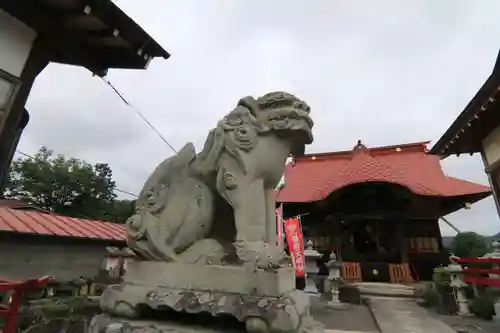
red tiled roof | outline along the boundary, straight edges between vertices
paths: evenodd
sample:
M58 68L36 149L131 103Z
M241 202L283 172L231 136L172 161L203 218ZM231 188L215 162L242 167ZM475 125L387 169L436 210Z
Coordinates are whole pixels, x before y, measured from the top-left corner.
M309 154L295 158L294 162L286 166L285 173L285 186L277 195L277 202L309 202L322 200L334 191L349 185L367 182L387 182L404 186L416 194L422 195L448 197L453 196L490 193L489 187L446 176L443 172L439 161L439 157L427 154L427 141L396 146L358 149L348 151L314 154Z
M108 222L82 219L69 217L33 210L11 209L13 208L0 207L0 231L15 232L19 233L45 235L61 236L65 236L83 238L109 240L125 240L125 231L123 225Z

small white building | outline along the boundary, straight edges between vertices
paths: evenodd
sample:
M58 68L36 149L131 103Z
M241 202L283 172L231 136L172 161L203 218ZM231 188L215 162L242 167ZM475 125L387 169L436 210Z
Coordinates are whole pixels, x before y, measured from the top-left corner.
M39 73L51 62L82 66L98 76L105 76L109 68L145 69L153 57L162 57L167 59L170 55L139 26L110 0L6 0L0 2L0 190L4 183L16 147L23 129L27 125L29 118L25 105L34 81Z

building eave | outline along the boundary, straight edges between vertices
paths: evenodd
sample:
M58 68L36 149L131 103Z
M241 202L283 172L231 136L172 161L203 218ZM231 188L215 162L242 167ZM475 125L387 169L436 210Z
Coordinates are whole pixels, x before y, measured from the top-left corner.
M466 137L465 132L473 130L479 122L477 120L495 105L500 93L500 53L499 51L493 71L486 81L465 108L441 137L431 149L428 153L438 155L444 158L450 155L467 153L471 154L480 152L481 148L479 142L471 142L470 138ZM469 141L464 145L464 140Z
M49 61L62 63L84 67L96 74L104 76L108 68L145 69L152 59L156 57L169 58L170 54L165 50L135 22L122 11L110 0L15 0L1 0L0 8L30 27L37 32L39 38L43 39L47 49L47 56Z
M147 54L151 58L160 57L166 59L170 58L170 54L161 46L143 29L131 18L127 15L111 0L86 0L87 5L93 10L95 16L103 22L110 23L108 24L118 30L123 38L132 43L140 46L138 50L143 54Z

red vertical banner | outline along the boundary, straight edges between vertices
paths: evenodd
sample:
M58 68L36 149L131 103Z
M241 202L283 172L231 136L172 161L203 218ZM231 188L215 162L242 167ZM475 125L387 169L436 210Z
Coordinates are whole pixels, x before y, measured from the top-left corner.
M294 217L284 221L284 226L286 238L288 246L294 267L296 271L296 276L305 276L305 271L304 266L305 262L304 257L303 236L302 234L300 217Z
M276 213L277 233L277 243L278 247L282 249L283 243L283 239L284 235L283 230L283 204L279 204L281 205L276 209Z

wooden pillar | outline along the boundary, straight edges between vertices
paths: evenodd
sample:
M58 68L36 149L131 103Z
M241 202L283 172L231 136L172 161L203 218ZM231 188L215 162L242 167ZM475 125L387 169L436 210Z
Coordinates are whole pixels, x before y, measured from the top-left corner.
M497 214L500 218L500 200L499 195L500 195L499 191L500 191L498 184L497 185L491 174L490 166L488 162L485 154L484 149L481 149L481 155L485 169L485 172L487 175L490 186L491 187L494 200L497 210Z
M333 247L336 249L337 261L342 261L342 237L342 233L343 231L341 221L338 219L333 219L330 221L326 220L325 222L326 222L331 225L330 229L330 233L332 236Z
M43 39L40 37L36 37L25 65L20 77L21 85L15 97L10 110L0 131L0 195L3 191L8 175L9 168L22 131L28 120L27 113L25 106L35 80L38 75L49 63ZM54 91L58 88L54 86Z
M337 235L335 235L334 238L334 246L336 250L337 260L338 261L342 262L343 261L342 254L342 238Z
M403 263L408 262L409 258L408 257L408 241L406 235L406 223L409 222L405 219L401 219L403 220L398 220L396 229L395 230L397 238L397 243L401 256L401 262Z

